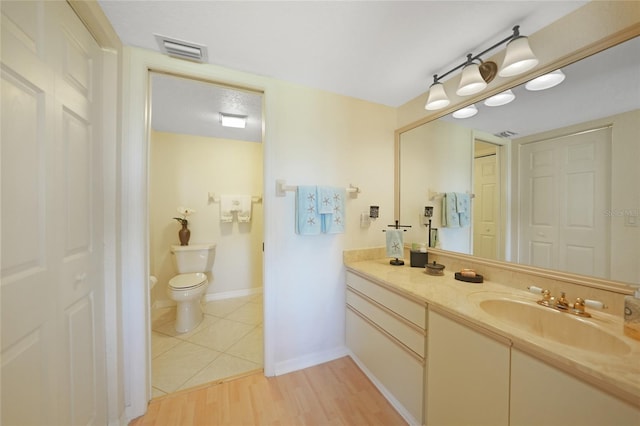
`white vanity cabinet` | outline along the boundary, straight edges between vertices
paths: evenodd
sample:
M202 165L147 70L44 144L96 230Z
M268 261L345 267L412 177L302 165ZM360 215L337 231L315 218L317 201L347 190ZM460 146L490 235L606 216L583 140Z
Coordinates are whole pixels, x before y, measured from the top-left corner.
M513 347L511 359L511 425L528 426L567 424L590 426L612 425L619 426L640 426L640 409L614 397L572 376Z
M426 311L425 304L408 298L351 272L347 272L346 277L347 290L346 299L347 304L346 317L346 344L358 363L372 380L405 418L416 424L423 424L423 388L425 357Z
M454 320L430 308L429 313L428 351L426 378L426 425L481 425L496 426L509 424L509 403L510 343L508 339L492 334L470 324L464 325L461 319Z

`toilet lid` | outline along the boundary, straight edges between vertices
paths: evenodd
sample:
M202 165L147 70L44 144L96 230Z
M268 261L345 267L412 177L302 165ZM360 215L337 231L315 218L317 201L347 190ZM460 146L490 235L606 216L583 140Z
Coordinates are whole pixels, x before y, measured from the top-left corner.
M170 287L176 289L186 289L199 286L203 284L208 280L205 274L199 272L195 273L180 274L170 279L169 284Z

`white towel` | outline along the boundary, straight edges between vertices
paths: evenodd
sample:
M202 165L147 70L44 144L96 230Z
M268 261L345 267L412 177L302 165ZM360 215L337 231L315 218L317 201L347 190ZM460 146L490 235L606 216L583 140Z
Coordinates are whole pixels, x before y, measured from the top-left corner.
M224 223L228 223L233 221L233 210L234 202L233 204L234 196L226 195L220 195L220 221Z
M238 215L238 222L249 222L251 218L251 195L220 195L220 221L227 223L233 221L233 214L235 211Z
M238 222L241 223L247 223L251 221L251 210L248 210L244 211L238 212Z
M251 195L243 195L238 197L240 202L239 205L239 209L237 210L238 222L243 223L247 223L251 221L252 199Z

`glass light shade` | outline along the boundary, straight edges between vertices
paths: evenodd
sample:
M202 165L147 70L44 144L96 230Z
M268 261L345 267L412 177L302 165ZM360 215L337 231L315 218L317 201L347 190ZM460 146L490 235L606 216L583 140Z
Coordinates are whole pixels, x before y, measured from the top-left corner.
M478 112L477 108L476 108L475 104L472 104L468 106L454 112L453 112L452 116L455 118L468 118L473 116L477 114Z
M497 94L486 99L483 103L487 106L499 106L507 104L511 102L515 99L515 94L510 89L503 92Z
M437 110L445 107L449 105L450 101L445 91L442 83L435 83L430 87L427 101L425 105L425 110Z
M535 91L544 90L555 86L561 83L566 77L562 71L563 70L559 69L552 72L538 77L526 83L525 86L526 90Z
M498 73L499 76L504 77L509 77L518 75L531 69L537 65L539 61L533 53L529 45L527 37L519 36L509 42L506 49L505 57Z
M466 65L463 69L460 82L456 94L459 96L468 96L480 92L486 88L487 84L480 74L479 67L476 63L471 63Z

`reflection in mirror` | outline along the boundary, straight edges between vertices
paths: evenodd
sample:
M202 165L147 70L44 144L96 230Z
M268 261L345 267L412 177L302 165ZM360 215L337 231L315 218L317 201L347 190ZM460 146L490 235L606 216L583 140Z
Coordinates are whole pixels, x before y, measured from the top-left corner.
M426 242L428 238L422 215L426 206L434 206L432 226L438 229L438 244L441 249L632 283L640 283L640 134L640 37L625 42L563 68L565 79L558 85L546 90L529 91L523 85L512 89L515 99L503 106L489 106L482 102L475 103L478 114L466 119L456 119L450 115L408 130L400 135L398 162L400 223L412 226L406 235L406 242ZM460 227L443 226L443 212L450 214L446 194L472 194L469 225Z

